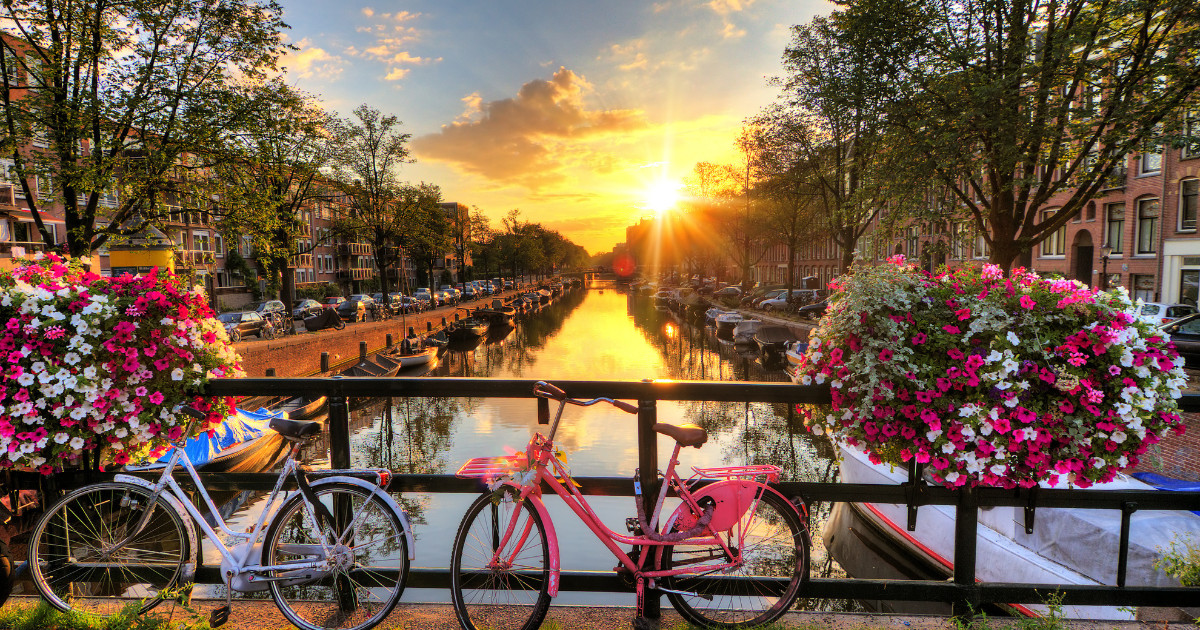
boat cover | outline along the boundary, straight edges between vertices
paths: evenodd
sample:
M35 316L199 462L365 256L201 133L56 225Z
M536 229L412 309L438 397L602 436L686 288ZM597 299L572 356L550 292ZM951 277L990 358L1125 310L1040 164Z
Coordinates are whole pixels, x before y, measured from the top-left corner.
M195 466L200 467L215 458L224 450L262 436L270 431L269 422L274 418L287 416L285 412L272 412L261 408L256 411L238 409L236 413L226 418L225 422L209 431L189 439L184 450ZM157 461L164 464L169 460L170 450Z
M340 316L335 308L326 308L320 313L303 320L305 329L309 331L316 331L331 327L336 327L340 320Z

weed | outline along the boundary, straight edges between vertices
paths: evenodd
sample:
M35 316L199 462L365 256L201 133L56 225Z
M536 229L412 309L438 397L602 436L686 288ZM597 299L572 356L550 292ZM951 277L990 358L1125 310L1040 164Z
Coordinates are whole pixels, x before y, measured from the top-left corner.
M1177 538L1172 540L1169 550L1157 549L1163 555L1153 564L1156 568L1178 579L1183 586L1200 586L1200 547L1193 538L1189 537L1181 540Z

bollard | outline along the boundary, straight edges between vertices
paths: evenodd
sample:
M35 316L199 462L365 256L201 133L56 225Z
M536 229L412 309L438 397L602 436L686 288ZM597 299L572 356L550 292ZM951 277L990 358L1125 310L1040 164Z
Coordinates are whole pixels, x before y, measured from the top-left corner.
M275 377L276 375L276 369L274 368L267 368L265 371L265 377Z
M386 336L386 347L390 349L393 345L393 337L392 333L387 333Z
M441 320L441 325L442 327L446 327L447 325L447 321L445 317L442 317Z
M433 321L429 319L426 323L427 328L427 332L432 332L433 330Z
M329 372L330 368L330 357L328 352L321 352L320 357L320 372L323 374Z
M368 354L366 341L359 341L359 355L360 361L365 361Z
M454 315L454 320L455 322L459 321L460 318L458 313L456 312Z

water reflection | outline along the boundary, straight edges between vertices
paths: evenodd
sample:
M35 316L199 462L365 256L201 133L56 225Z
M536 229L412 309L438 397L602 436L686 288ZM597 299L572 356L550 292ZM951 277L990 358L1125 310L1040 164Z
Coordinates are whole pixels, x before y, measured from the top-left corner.
M510 378L556 380L635 380L654 378L723 381L787 381L787 376L704 328L668 312L655 310L652 300L627 295L608 284L570 291L536 312L520 316L511 329L498 331L472 345L449 347L429 374L441 377ZM403 474L451 474L470 457L505 454L523 448L537 425L535 400L460 397L372 400L351 411L351 446L353 466L383 466ZM680 470L719 465L777 464L787 480L830 481L836 477L831 450L804 430L790 405L701 401L661 401L658 408L660 422L700 424L710 432L710 439L703 449L686 449ZM566 451L574 476L633 476L638 461L636 424L632 416L606 406L567 409L557 439ZM460 494L407 494L398 498L413 519L417 541L416 567L448 567L452 538L472 496ZM564 544L563 570L604 570L614 566L610 552L596 541L555 498L547 503ZM608 527L624 532L624 519L634 513L631 497L595 497L592 504ZM841 574L821 545L820 526L828 514L824 506L812 506L813 575L826 576ZM632 604L632 596L564 594L558 603ZM447 596L444 591L406 593L406 600L433 601ZM659 439L659 460L665 462L670 453L670 439ZM805 607L828 609L826 602L804 602Z

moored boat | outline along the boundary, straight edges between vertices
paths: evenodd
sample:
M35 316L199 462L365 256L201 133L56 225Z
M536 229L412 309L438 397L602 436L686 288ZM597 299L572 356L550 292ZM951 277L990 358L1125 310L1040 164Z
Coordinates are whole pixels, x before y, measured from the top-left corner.
M795 335L789 328L782 326L761 326L754 332L753 339L758 345L761 361L766 365L782 366L786 359L785 354L789 345L798 340Z
M743 316L739 313L735 312L723 312L715 318L715 322L718 335L727 338L732 338L734 330L737 324L743 320Z
M979 581L1079 585L1116 584L1121 514L1110 510L1038 508L1032 533L1026 533L1022 507L1001 506L980 510L977 529L976 574ZM823 534L828 548L853 577L902 577L886 574L886 570L919 570L933 573L925 579L942 579L954 573L955 506L925 505L918 507L915 531L907 531L907 505L864 503L838 503ZM1186 512L1143 510L1131 515L1126 586L1178 586L1178 582L1153 565L1173 540L1190 536L1200 541L1200 517ZM885 464L872 464L867 455L853 448L841 446L840 476L845 483L896 484L907 481L907 473ZM1124 607L1063 605L1061 615L1067 618L1133 620L1134 612ZM854 567L865 546L888 547L897 555L865 568L871 570L884 569L884 573L856 574ZM1093 486L1088 491L1153 489L1136 479L1122 475L1112 482ZM1037 615L1048 612L1044 605L1013 606ZM877 535L877 541L865 539Z
M754 338L757 333L763 325L761 320L753 319L744 319L735 325L733 333L735 343L755 343Z

